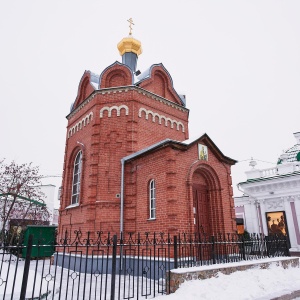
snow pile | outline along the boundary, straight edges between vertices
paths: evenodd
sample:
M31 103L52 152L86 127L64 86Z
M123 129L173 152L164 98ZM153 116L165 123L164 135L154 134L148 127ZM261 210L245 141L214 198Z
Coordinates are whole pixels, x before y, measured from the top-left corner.
M10 265L6 262L1 262L2 269L1 270L1 276L0 295L0 299L11 299L11 294L14 289L14 295L13 299L20 299L21 288L23 277L23 271L24 267L18 267L16 273L16 267L12 262ZM29 270L28 279L28 287L26 293L26 298L30 299L36 297L40 294L40 284L42 279L40 274L35 272L34 270ZM41 295L44 295L50 292L44 284L41 290ZM33 293L33 290L34 280L35 282L35 289ZM3 280L7 282L6 284L3 284ZM5 292L5 297L4 295Z
M264 300L271 299L300 289L300 268L294 268L286 269L272 264L269 269L262 269L256 268L243 271L238 271L228 275L218 273L217 277L203 280L185 281L176 292L172 294L155 298L158 300L180 300L184 299L188 300L201 299L207 299L214 300L218 299L243 300L249 299Z

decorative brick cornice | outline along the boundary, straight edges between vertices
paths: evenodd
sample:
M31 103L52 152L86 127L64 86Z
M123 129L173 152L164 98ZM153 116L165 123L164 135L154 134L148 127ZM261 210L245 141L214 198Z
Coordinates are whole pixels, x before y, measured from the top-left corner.
M140 119L142 116L142 112L146 113L145 114L145 119L148 120L150 114L152 117L152 122L156 122L157 119L158 121L159 122L157 123L162 124L162 120L164 120L164 123L166 127L167 127L170 122L170 126L173 130L174 126L175 123L176 125L176 129L179 130L181 126L182 132L185 132L185 129L183 124L179 121L171 119L163 115L161 115L157 113L142 107L142 108L139 109L139 113L138 115Z
M115 110L116 110L117 114L117 116L120 116L121 110L124 109L125 111L125 115L128 115L129 113L129 111L128 106L124 105L120 105L122 106L113 106L109 107L107 106L103 107L100 111L100 118L103 118L103 115L104 111L108 111L108 117L111 117L112 111Z
M188 112L189 110L186 108L173 102L162 97L153 93L138 87L135 87L134 90L135 90L140 94L146 95L148 97L165 104L179 110L184 112Z
M93 118L93 112L90 112L83 118L68 130L68 138L70 137L75 133L80 130L88 124L90 123L90 122Z
M74 115L91 101L95 98L95 96L99 94L103 95L108 94L113 94L126 92L131 91L135 91L152 99L160 102L164 104L172 107L178 110L189 113L188 109L171 101L164 98L160 96L146 90L136 86L126 86L124 87L117 87L107 88L95 91L88 97L74 110L68 115L66 117L68 120L74 116Z

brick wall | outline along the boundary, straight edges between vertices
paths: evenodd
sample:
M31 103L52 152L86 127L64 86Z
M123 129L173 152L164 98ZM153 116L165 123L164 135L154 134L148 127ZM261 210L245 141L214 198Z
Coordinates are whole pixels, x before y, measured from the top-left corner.
M157 66L152 69L152 76L140 84L140 88L129 85L131 78L127 67L115 64L103 71L101 79L101 90L91 93L91 86L87 85L88 72L83 76L73 110L68 116L68 120L65 153L59 224L59 229L80 229L84 231L105 231L118 232L120 224L121 158L150 146L167 138L178 141L188 140L188 109L184 108L172 85L170 78L163 66ZM230 163L226 162L217 149L209 144L209 162L198 162L197 143L183 150L174 149L170 146L156 152L152 152L126 165L125 180L125 231L167 231L172 233L180 231L194 231L192 193L193 176L196 170L203 173L204 182L209 186L213 231L224 230L231 232L235 230L230 171ZM83 152L83 164L81 178L80 200L78 205L70 206L74 160L79 150ZM148 183L151 178L155 178L157 185L157 220L149 220ZM83 100L87 94L91 95Z
M193 175L197 169L202 175L202 182L207 185L210 196L209 202L210 222L212 229L211 233L226 232L235 232L236 228L230 175L230 165L219 161L210 149L208 151L209 157L209 161L198 161L198 144L195 143L191 146L180 149L175 149L170 145L130 162L126 167L125 198L125 231L137 231L142 232L151 230L158 232L162 231L174 234L180 232L194 232L193 197L191 189L194 182ZM156 183L156 220L149 219L149 183L152 178ZM198 142L205 143L205 137ZM193 165L194 169L190 170Z

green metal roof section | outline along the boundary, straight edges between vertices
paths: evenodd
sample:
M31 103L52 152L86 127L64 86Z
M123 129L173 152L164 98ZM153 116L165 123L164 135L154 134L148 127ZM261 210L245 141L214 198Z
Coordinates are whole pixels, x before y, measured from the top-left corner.
M44 203L42 203L38 201L31 199L18 195L16 195L17 197L18 198L28 201L39 206L43 206L43 207L47 205ZM5 194L0 194L0 198L2 196L15 196L15 194L11 193L3 193Z

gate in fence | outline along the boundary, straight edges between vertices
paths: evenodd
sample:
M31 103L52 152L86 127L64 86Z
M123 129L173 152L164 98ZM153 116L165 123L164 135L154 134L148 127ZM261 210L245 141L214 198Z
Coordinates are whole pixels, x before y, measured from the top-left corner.
M5 241L10 241L9 237L2 237L0 251L0 299L7 299L148 299L167 293L169 284L168 275L171 269L250 260L278 256L288 256L288 243L285 236L265 236L252 234L248 240L239 235L225 234L220 234L213 236L184 234L173 236L166 234L140 234L112 235L99 232L93 235L89 232L84 237L80 231L75 231L72 237L66 233L62 238L53 239L52 243L45 243L41 237L37 242L31 234L25 242L21 236L11 246Z

